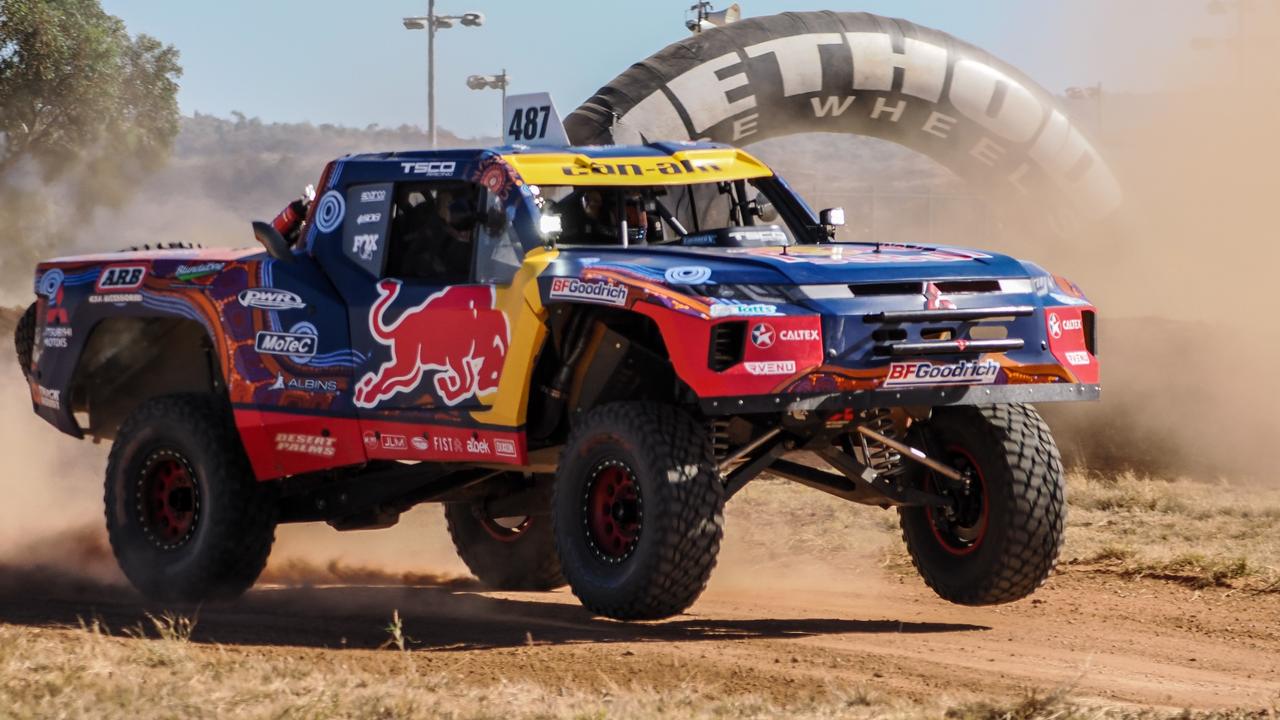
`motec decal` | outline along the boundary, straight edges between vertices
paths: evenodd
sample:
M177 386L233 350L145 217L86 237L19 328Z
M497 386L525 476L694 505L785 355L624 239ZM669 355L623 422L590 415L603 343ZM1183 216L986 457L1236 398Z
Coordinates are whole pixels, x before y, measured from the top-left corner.
M318 334L314 324L307 322L300 322L291 327L290 332L260 331L255 335L255 350L260 353L286 356L291 360L299 364L306 364L315 354L318 343Z
M1001 369L999 364L993 361L963 361L952 364L936 364L928 362L907 362L891 364L884 386L893 387L950 385L974 385L993 384L998 377Z
M494 288L487 286L453 286L433 294L419 305L403 310L393 322L388 320L389 309L401 293L402 283L396 280L384 280L378 284L379 297L369 312L369 330L374 340L390 349L390 357L378 369L363 376L356 385L353 402L360 408L372 408L397 394L414 392L430 374L436 393L445 405L454 406L470 398L496 390L509 343L509 328L505 314L495 309Z
M146 265L129 265L125 266L111 266L104 269L101 273L96 283L95 290L100 293L124 292L138 289L142 285L148 269Z

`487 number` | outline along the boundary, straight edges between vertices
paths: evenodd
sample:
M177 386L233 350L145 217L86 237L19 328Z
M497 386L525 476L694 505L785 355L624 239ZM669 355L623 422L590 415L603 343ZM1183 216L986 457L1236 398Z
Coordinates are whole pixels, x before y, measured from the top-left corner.
M508 129L508 135L515 141L541 139L545 137L551 109L549 105L517 108L513 114Z

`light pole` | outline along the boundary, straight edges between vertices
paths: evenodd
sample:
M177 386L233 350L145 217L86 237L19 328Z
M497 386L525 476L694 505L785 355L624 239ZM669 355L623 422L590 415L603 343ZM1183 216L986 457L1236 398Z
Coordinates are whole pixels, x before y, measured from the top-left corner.
M506 131L505 118L501 117L505 109L505 99L509 81L509 77L504 67L499 75L472 75L468 77L466 83L469 88L473 90L498 89L501 91L503 112L499 112L500 122L499 138L503 137Z
M434 91L435 85L435 64L434 51L435 35L437 30L453 28L455 21L466 27L478 27L484 24L485 14L478 12L468 12L457 16L437 15L435 11L435 0L428 0L428 12L426 16L407 17L402 20L406 30L428 30L428 91L429 129L430 147L435 148L437 144L437 134Z

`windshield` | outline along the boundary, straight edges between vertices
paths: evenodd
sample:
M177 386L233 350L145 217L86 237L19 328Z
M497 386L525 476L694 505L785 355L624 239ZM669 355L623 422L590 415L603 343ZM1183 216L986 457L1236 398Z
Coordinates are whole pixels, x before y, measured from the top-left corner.
M548 186L532 188L544 218L559 218L560 233L556 245L649 245L668 244L709 245L730 244L718 240L721 236L741 238L753 236L763 244L780 245L808 242L809 231L793 210L785 212L776 204L781 189L767 179L675 185L614 187L600 186ZM742 228L758 228L753 233Z

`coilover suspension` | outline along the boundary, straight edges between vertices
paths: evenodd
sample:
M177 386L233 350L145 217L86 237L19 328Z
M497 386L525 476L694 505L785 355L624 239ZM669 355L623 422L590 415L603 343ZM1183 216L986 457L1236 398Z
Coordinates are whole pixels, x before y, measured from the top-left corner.
M903 455L897 449L859 433L853 433L849 436L849 442L856 435L862 463L875 471L880 478L891 481L906 471ZM884 408L878 408L860 411L858 419L858 424L892 440L898 440L898 430L890 409Z

